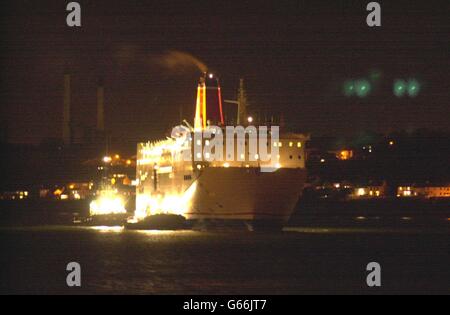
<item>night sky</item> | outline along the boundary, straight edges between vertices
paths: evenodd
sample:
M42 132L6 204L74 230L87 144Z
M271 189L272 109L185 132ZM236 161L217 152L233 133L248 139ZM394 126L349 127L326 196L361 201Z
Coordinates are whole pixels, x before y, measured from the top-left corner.
M165 57L182 52L194 56L220 77L225 98L234 98L240 76L245 78L252 111L283 113L288 126L318 135L354 135L364 130L387 132L401 129L434 128L450 130L450 1L382 1L382 28L373 29L366 25L366 6L369 1L157 1L79 1L82 7L82 28L67 28L65 7L69 1L4 0L0 6L1 37L0 54L1 75L0 96L1 124L7 127L10 142L39 143L45 138L61 136L63 73L68 68L72 74L72 112L74 123L79 129L95 126L97 78L103 77L105 84L107 127L118 142L134 142L159 136L177 122L181 106L187 119L192 121L199 68L188 63L168 64ZM392 94L393 79L416 77L423 86L417 98L397 98ZM366 78L373 80L373 91L367 98L345 97L342 91L344 80Z

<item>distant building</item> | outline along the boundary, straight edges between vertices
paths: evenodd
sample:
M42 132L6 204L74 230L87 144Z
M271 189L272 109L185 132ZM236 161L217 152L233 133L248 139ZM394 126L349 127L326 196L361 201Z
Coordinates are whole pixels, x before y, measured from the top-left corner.
M429 198L450 198L450 185L441 186L403 186L398 188L397 195L399 197L406 198L410 197Z
M354 187L353 192L350 196L350 198L356 199L373 198L381 198L386 197L388 192L388 188L386 184L381 184L383 185L373 185Z
M413 187L409 186L399 186L397 190L397 197L417 197L418 195L418 194L414 189Z
M352 150L344 149L346 150L330 151L328 152L331 153L335 155L338 160L349 160L354 158L354 151Z
M10 192L1 192L0 195L0 200L21 200L26 199L30 196L29 195L28 191L12 191Z
M40 198L50 198L60 200L83 200L88 198L92 196L93 183L86 182L74 182L66 185L53 190L45 189L41 189L39 193Z

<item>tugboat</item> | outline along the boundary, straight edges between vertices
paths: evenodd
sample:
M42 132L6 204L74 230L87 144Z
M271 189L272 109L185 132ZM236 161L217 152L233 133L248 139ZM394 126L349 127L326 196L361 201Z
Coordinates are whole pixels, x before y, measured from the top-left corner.
M156 215L151 215L141 220L129 220L125 227L131 230L182 230L189 229L186 218L181 215L171 214L154 214Z
M81 219L79 218L74 219L74 223L77 223L90 226L124 226L128 219L129 215L125 207L126 202L117 189L113 189L107 186L97 191L95 199L90 202L89 217Z

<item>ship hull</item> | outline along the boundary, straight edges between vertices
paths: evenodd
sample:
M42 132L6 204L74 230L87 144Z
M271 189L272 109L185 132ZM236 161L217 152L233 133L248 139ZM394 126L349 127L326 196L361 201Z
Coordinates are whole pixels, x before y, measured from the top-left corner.
M261 172L259 168L205 168L196 181L197 188L191 202L191 206L186 216L188 220L196 222L196 226L215 227L219 226L232 227L243 227L252 230L278 230L287 223L302 193L307 174L305 169L280 169L275 172L269 173Z

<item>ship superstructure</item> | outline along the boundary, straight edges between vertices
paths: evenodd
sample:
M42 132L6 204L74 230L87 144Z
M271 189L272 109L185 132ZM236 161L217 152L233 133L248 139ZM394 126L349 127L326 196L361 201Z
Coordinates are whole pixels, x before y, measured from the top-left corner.
M281 227L289 218L302 192L306 179L305 156L305 144L308 139L307 135L281 132L278 137L271 138L272 125L268 129L268 137L262 142L260 138L257 147L251 145L252 133L259 132L262 128L249 123L244 126L234 126L234 131L229 133L230 126L225 127L224 109L219 80L212 75L205 75L199 81L197 92L196 112L193 127L189 125L176 127L171 136L162 141L142 143L137 146L137 181L135 218L140 220L152 215L164 213L182 215L187 219L198 223L215 224L234 222L244 223L250 227ZM237 111L239 117L245 110L241 107Z

